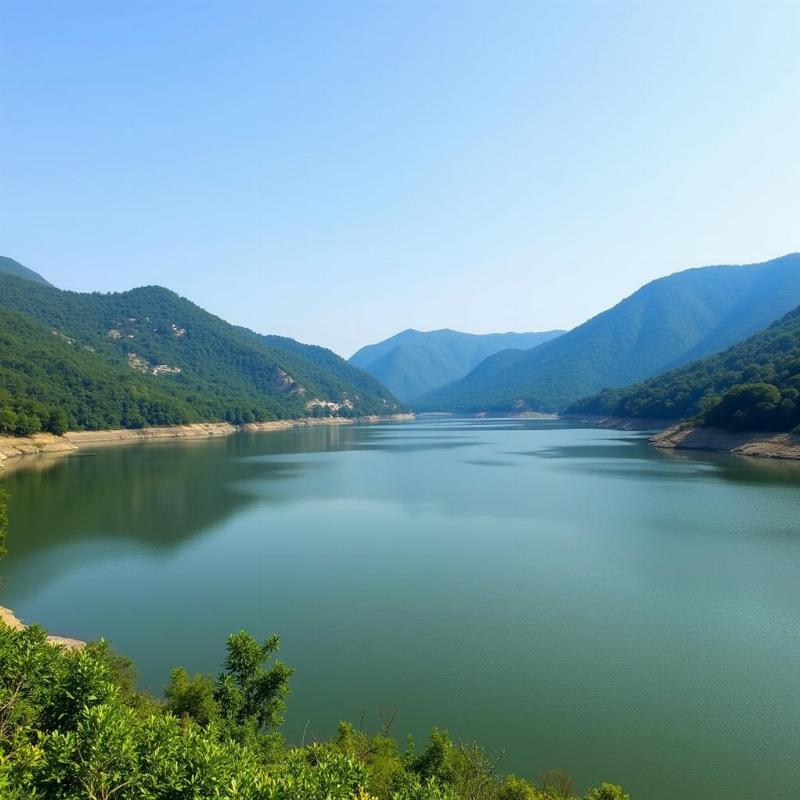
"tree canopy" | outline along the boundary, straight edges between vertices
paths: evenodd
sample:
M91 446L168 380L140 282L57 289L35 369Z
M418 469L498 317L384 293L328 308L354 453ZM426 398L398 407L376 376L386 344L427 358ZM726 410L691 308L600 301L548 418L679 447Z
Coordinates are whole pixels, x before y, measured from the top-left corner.
M621 389L608 389L576 403L569 409L570 413L671 420L686 419L735 431L749 430L786 431L796 429L800 424L800 307L783 317L765 330L717 355L697 361L640 384Z
M352 416L393 414L402 408L379 382L326 349L279 337L267 337L225 322L166 289L151 286L113 294L67 292L15 276L0 273L0 433L26 435L42 430L60 434L66 429L127 428L206 421L241 423L309 416Z

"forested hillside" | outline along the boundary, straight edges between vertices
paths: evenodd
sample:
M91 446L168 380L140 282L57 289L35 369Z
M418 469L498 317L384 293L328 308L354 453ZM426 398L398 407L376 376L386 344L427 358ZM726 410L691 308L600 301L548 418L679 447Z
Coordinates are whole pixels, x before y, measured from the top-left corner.
M440 386L463 377L488 356L505 349L529 349L562 334L560 330L541 332L516 333L471 334L447 329L425 332L409 329L381 342L362 348L350 358L350 363L367 371L378 379L403 401L408 401Z
M559 411L578 399L603 389L631 384L721 350L754 334L800 304L800 254L793 254L757 265L707 267L685 271L651 282L614 307L560 337L528 351L499 353L483 362L465 378L413 401L416 410L475 412L480 411L510 412L530 410Z
M194 414L188 405L176 400L168 388L128 367L123 357L104 357L19 314L0 308L0 434L28 435L44 430L59 434L69 429L89 428L139 427L145 424L174 424L194 420Z
M64 291L23 278L0 274L0 318L5 344L0 355L3 396L0 407L28 421L12 426L6 413L6 429L36 428L35 416L43 429L59 431L65 418L70 429L90 429L219 420L246 422L305 416L389 414L401 409L390 393L373 378L327 350L276 337L266 337L229 324L166 289L152 286L115 294L86 294Z
M641 384L621 389L610 389L576 403L569 408L569 413L668 420L694 418L703 423L733 430L787 431L800 427L800 307L765 330L721 353L672 371Z

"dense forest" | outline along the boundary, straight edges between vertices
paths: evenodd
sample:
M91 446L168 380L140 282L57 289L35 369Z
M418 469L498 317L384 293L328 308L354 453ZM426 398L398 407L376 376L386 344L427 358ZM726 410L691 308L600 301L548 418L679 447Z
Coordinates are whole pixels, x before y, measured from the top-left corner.
M352 416L393 414L402 408L378 381L327 350L280 337L263 336L229 324L166 289L151 286L117 294L84 294L66 291L17 275L0 274L0 432L23 434L44 430L60 433L67 429L97 429L222 420L239 423L308 416Z
M553 340L526 351L502 351L487 359L462 379L414 400L411 406L420 411L494 412L547 411L560 412L581 398L606 388L626 386L723 350L761 330L800 304L800 254L792 254L760 264L745 266L716 266L687 270L650 282L622 302Z
M43 430L61 434L68 429L89 428L140 427L145 424L175 424L191 421L197 418L189 406L178 401L167 388L129 368L123 359L101 358L95 353L53 333L44 326L19 314L0 308L0 434L29 435Z
M731 430L800 431L800 307L763 331L717 355L693 363L632 387L605 390L570 406L569 413L670 420L690 418L697 422Z

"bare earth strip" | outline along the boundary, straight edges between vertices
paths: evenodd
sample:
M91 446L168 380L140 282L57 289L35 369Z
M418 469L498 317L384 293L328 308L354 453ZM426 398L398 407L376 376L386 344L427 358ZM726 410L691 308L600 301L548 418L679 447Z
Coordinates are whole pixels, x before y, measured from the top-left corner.
M800 436L789 433L776 433L754 432L733 433L713 428L696 428L678 425L656 434L650 440L655 447L664 448L707 450L732 453L738 455L782 459L800 459Z
M567 415L562 418L582 422L591 423L601 428L628 431L661 431L677 424L677 420L668 421L664 420L643 418L619 417L584 415Z
M284 430L296 427L369 423L388 421L407 421L415 418L413 414L400 414L386 417L371 416L356 418L332 417L320 418L316 417L234 425L222 422L130 429L68 432L62 436L45 433L35 434L28 437L16 437L0 436L0 470L5 466L9 460L31 455L54 454L68 454L84 447L92 447L100 445L115 445L173 439L199 439L231 435L238 432L250 432Z
M702 428L675 421L669 422L664 420L575 415L565 418L590 423L602 428L631 431L654 432L650 439L651 444L658 448L714 451L753 457L796 460L800 459L800 436L789 433L750 432L734 433L715 428Z
M0 606L0 624L4 624L14 630L23 630L26 626L11 610ZM47 641L53 644L62 646L68 649L80 649L85 646L85 642L71 638L52 635L48 635Z

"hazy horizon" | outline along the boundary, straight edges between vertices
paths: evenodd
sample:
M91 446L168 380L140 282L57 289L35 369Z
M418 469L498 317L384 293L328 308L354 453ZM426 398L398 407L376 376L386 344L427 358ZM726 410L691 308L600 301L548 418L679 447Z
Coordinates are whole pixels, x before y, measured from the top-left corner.
M158 282L233 323L330 347L343 355L407 329L452 329L475 333L569 329L618 302L652 279L700 265L759 262L798 250L800 166L796 136L800 116L800 8L794 4L667 4L410 3L399 6L359 3L141 3L129 6L88 1L74 4L6 2L0 9L0 253L16 259L64 289L112 291Z

